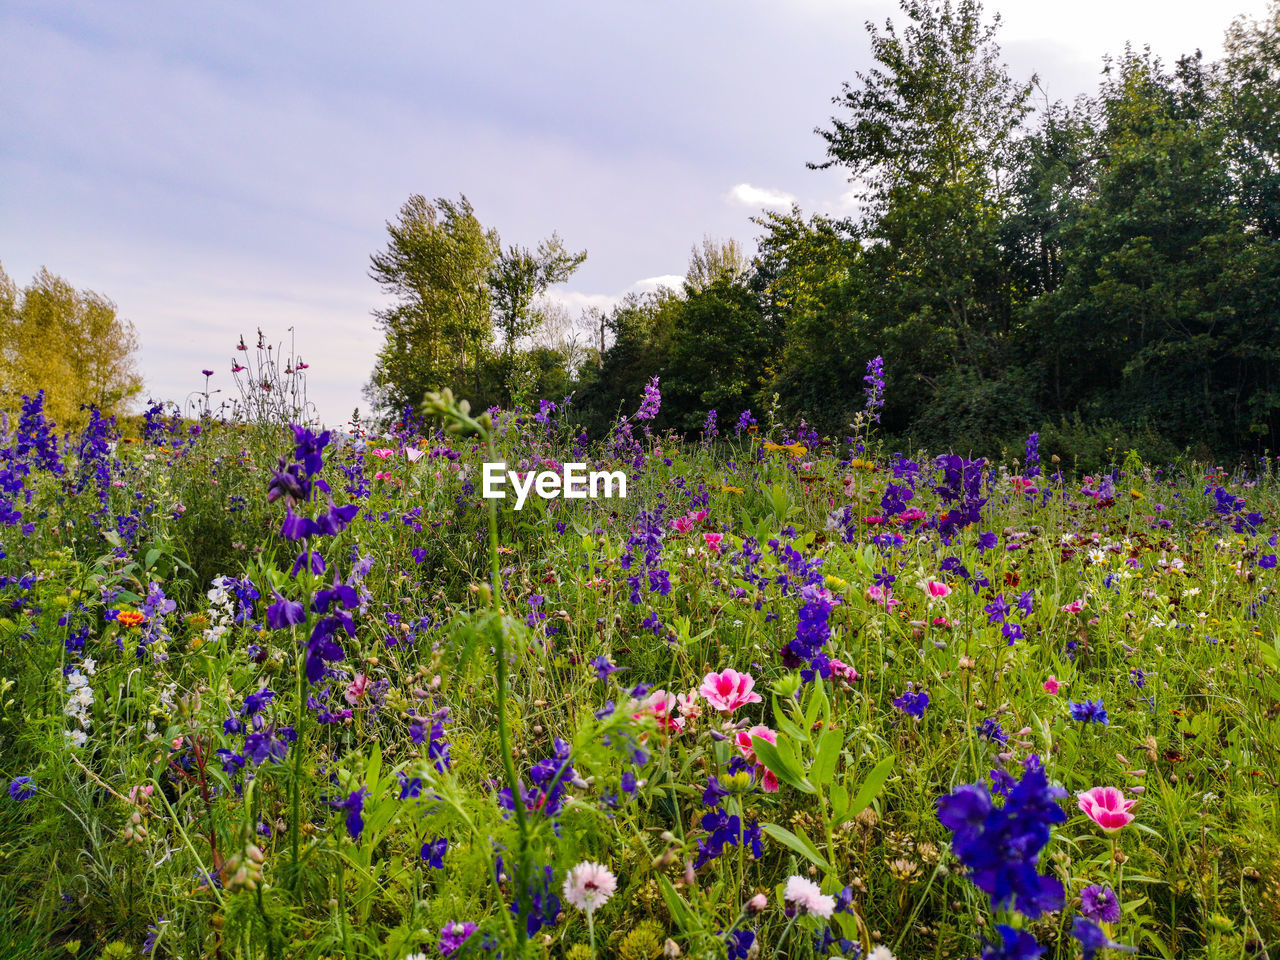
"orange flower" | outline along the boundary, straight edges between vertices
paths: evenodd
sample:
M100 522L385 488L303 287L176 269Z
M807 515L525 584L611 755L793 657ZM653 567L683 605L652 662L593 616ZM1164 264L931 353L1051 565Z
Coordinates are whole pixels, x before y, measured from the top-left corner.
M132 611L119 611L117 615L117 621L127 628L137 627L146 621L146 616L140 612Z

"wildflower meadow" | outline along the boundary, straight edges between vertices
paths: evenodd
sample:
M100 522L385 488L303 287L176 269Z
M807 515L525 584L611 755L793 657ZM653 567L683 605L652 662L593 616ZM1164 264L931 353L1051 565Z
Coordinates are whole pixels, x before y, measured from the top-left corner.
M0 849L0 954L6 957L305 958L889 958L1263 957L1280 942L1280 643L1277 639L1277 464L1152 463L1120 450L1106 470L1086 474L1029 438L1001 459L887 448L876 429L893 377L877 358L867 369L863 412L847 434L825 437L759 409L712 411L700 436L681 438L652 428L663 399L658 379L599 437L578 429L571 400L479 412L441 392L382 432L269 416L185 415L159 404L129 423L92 414L83 430L63 432L32 394L0 440ZM625 498L481 497L481 469L499 461L518 474L577 463L626 475Z

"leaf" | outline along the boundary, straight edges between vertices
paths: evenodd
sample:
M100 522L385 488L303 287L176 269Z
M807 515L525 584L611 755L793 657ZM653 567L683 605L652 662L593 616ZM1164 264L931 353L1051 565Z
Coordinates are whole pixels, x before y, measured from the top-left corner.
M881 791L887 779L894 762L894 756L889 756L876 765L862 783L849 809L848 816L855 817L868 807Z
M691 910L666 877L659 873L658 878L661 891L671 917L675 920L681 931L687 934L698 930L699 926Z
M841 782L834 782L831 786L829 796L832 806L832 811L835 819L842 821L847 817L850 800L849 792L846 786Z
M818 742L814 761L810 768L810 777L820 786L825 787L832 783L840 753L842 742L842 735L836 730L827 728L823 733Z
M783 782L806 793L815 793L814 788L803 778L803 772L794 758L794 751L792 751L790 764L772 743L754 735L751 739L756 757Z
M819 867L824 870L831 870L830 865L821 855L813 844L807 837L799 836L783 827L777 824L767 822L760 825L763 832L795 852L803 856Z

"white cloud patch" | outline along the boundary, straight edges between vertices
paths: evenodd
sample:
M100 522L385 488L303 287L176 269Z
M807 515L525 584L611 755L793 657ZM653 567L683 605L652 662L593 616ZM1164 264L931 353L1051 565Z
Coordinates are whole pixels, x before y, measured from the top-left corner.
M731 202L744 206L756 208L765 207L789 207L796 201L795 196L780 190L757 187L747 183L742 183L735 186L728 192L727 199Z

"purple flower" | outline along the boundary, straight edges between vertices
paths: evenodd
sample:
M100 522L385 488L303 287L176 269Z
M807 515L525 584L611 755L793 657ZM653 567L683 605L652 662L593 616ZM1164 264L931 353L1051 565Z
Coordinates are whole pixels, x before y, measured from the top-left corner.
M728 960L746 960L750 954L751 950L755 943L756 938L755 931L748 929L742 929L729 932L725 938Z
M477 925L472 922L453 922L445 924L441 929L438 950L443 958L448 958L458 951L462 946L477 930Z
M8 786L8 791L11 798L15 801L19 802L24 801L34 796L37 791L37 787L29 776L20 776L13 779Z
M865 408L870 419L877 423L880 423L880 411L884 403L884 396L885 382L883 378L883 360L881 356L877 356L867 363L867 372L864 377L866 401Z
M436 869L443 869L443 859L447 852L448 846L448 840L444 837L440 837L424 843L421 849L421 859L430 867Z
M605 655L599 655L590 661L599 680L603 682L607 681L610 674L620 669L612 664Z
M1084 888L1081 892L1081 912L1084 917L1096 922L1116 923L1121 919L1121 907L1117 896L1111 888L1095 884Z
M659 378L655 376L645 385L642 405L636 415L636 420L645 421L654 419L658 414L661 403L661 394L658 386Z
M302 624L305 620L305 608L301 602L287 599L273 589L273 593L277 601L267 607L266 618L268 627L274 630L282 630L292 626Z
M920 719L929 702L929 697L926 691L914 691L913 684L908 681L906 691L899 697L893 700L894 706L905 714Z
M995 927L1000 939L996 941L985 941L980 960L1035 960L1043 954L1045 948L1039 945L1032 934L1025 930L1017 929L1001 924Z
M1094 922L1083 917L1078 916L1073 919L1070 935L1081 943L1083 954L1083 960L1091 960L1098 951L1105 949L1110 949L1128 952L1136 952L1136 947L1123 945L1111 940L1101 928Z
M331 805L346 812L346 825L351 838L358 840L364 827L363 812L363 804L368 792L367 787L362 787L342 801L330 801Z

